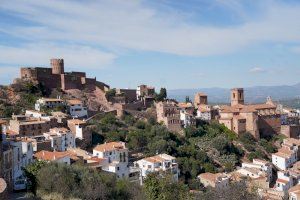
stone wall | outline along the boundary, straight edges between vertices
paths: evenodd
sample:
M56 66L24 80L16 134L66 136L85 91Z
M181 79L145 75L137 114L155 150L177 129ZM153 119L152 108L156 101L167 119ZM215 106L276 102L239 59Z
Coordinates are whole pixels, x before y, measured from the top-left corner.
M258 120L258 124L259 132L261 137L266 137L271 136L276 134L280 134L281 128L281 120L280 115L261 115L263 116L259 116Z
M289 138L293 138L298 139L300 134L300 125L282 125L281 128L281 134L282 134Z

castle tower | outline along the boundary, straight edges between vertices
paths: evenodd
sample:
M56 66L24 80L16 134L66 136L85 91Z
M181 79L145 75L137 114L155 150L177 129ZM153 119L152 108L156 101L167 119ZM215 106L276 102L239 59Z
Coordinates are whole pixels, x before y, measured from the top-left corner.
M234 106L239 104L243 105L244 103L244 89L242 88L235 88L231 90L231 106Z
M64 74L64 60L62 59L51 59L50 62L52 70L52 74Z
M207 99L208 99L206 94L202 93L197 93L194 98L194 104L195 106L202 105L207 105L208 101Z

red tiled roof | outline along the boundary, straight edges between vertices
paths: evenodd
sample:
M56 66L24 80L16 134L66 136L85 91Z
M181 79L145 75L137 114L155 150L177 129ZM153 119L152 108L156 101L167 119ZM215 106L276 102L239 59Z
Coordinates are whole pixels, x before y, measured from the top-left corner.
M34 154L34 155L37 159L41 160L50 161L54 161L68 156L71 157L70 153L68 152L52 152L43 150L41 151Z
M118 149L124 149L126 148L123 142L109 142L111 143L100 144L102 145L97 145L94 149L94 150L102 152L110 151Z

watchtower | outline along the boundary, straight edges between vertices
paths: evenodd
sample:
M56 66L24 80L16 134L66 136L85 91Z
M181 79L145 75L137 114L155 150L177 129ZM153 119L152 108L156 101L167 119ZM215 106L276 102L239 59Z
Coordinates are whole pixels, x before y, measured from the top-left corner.
M243 105L244 103L244 89L242 88L235 88L231 90L231 106L237 105L239 104Z
M51 59L50 62L52 70L52 74L64 74L64 60L62 59Z

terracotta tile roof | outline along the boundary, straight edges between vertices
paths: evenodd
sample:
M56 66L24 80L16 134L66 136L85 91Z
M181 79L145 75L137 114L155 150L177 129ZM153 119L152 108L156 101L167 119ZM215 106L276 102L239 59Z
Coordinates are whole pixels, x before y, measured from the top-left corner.
M277 182L287 184L289 181L282 179L277 179L276 183Z
M86 121L81 120L77 119L72 119L67 121L69 122L67 123L73 123L71 124L79 125L86 124Z
M212 109L210 105L199 105L198 108L199 111L202 112L210 112Z
M68 156L71 157L71 154L68 152L52 152L43 150L41 151L34 154L34 155L37 159L41 160L50 161L54 161Z
M4 179L0 178L0 194L4 192L6 190L7 186L7 185Z
M0 125L5 124L7 124L7 121L5 120L0 119Z
M180 102L179 104L178 102L178 107L183 108L192 108L193 107L192 103L190 103Z
M279 157L288 158L290 158L294 153L294 151L287 149L289 148L283 147L279 149L277 153L275 153L273 154Z
M69 116L67 114L59 111L54 111L56 112L51 112L52 117L53 116L55 116L58 117L56 116L63 117Z
M234 106L222 105L221 108L221 112L230 112L228 113L235 112L246 112L244 113L253 112L257 112L258 110L271 109L276 109L276 106L267 104L253 104L243 105L239 104Z
M207 180L211 182L216 182L218 178L224 176L222 173L217 173L215 174L207 172L208 173L203 173L199 175L198 174L198 178Z
M283 143L285 144L292 145L290 146L295 145L299 145L300 147L300 140L299 139L291 138L287 138L283 140Z
M38 124L42 124L47 122L43 120L31 119L33 120L21 121L20 120L20 125L25 125Z
M75 104L82 104L82 101L77 99L70 99L72 100L67 100L67 103L70 104L74 105Z
M107 163L107 159L104 158L92 157L88 159L86 159L88 163L89 164L93 165L97 164L98 165L102 165Z
M50 132L63 132L61 133L69 132L69 129L62 127L57 127L50 129Z
M151 163L157 163L164 162L164 161L176 159L176 158L166 154L158 154L160 155L156 155L151 157L147 157L142 160L144 160Z
M296 185L290 188L288 192L291 193L291 192L296 193L296 192L299 193L300 191L300 184L299 184L297 185Z
M11 136L14 135L18 135L20 134L12 130L8 129L7 131L6 129L6 134Z
M97 145L94 149L94 150L102 152L110 151L120 149L126 149L125 144L126 143L120 142L109 142L111 143L100 144L102 145Z

